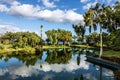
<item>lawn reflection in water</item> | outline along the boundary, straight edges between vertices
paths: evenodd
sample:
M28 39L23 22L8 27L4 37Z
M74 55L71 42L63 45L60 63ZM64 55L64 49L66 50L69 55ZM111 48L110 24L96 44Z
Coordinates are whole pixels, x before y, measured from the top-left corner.
M54 49L50 50L47 50L42 52L38 54L33 54L29 55L24 53L26 52L15 52L11 54L8 54L0 55L0 80L114 80L114 72L111 70L96 65L85 61L86 60L85 53L89 51L87 51L83 49ZM103 73L100 73L101 72Z

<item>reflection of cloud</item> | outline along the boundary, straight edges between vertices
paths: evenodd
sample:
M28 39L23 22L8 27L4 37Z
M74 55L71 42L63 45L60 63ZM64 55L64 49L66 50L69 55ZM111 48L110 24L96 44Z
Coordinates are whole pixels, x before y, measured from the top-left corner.
M8 70L6 69L0 69L0 76L4 75L7 71L8 73Z
M104 71L103 75L108 76L113 76L113 72L110 71L112 70L105 70L105 73Z
M51 79L55 76L51 74L47 75L45 75L42 80L53 80Z
M86 62L83 60L80 61L80 65L78 67L76 60L74 59L73 61L72 59L67 63L69 64L50 64L46 63L46 62L42 64L43 68L39 70L43 70L45 72L51 71L56 72L60 72L64 71L71 72L75 70L80 69L80 68L88 70L89 68L89 64L86 65ZM33 67L39 69L39 64L35 64L37 65Z
M72 60L72 59L67 63L69 64L49 64L46 62L42 63L42 67L43 66L41 70L40 68L40 64L38 63L37 62L35 66L30 66L28 67L24 65L14 66L17 65L18 65L16 61L16 64L13 64L9 66L7 70L5 69L1 70L3 69L0 70L0 75L4 75L5 73L9 72L10 75L14 75L24 77L29 77L33 75L34 73L34 75L38 75L39 73L39 71L50 72L50 71L59 73L60 72L65 71L69 72L73 72L78 69L83 68L84 69L88 69L89 67L89 65L86 65L85 61L83 60L79 61L82 63L78 66L75 59ZM50 76L46 76L45 80L46 79L51 77L52 79L52 75ZM14 76L12 76L15 78L18 78Z
M71 59L68 63L69 64L49 64L46 62L42 63L42 68L40 68L40 64L39 61L33 66L26 67L28 66L25 65L20 63L20 61L19 63L17 59L13 59L14 62L11 63L11 62L7 64L7 68L3 69L0 69L0 76L4 76L7 73L9 73L9 76L6 77L13 80L14 79L16 79L21 77L23 78L34 77L32 76L37 77L39 76L41 79L42 80L49 80L49 79L51 80L63 77L70 76L70 78L75 77L73 76L83 74L83 77L88 80L90 79L91 80L96 80L100 77L98 77L99 75L99 71L96 70L96 68L95 70L93 66L91 69L90 63L86 64L85 58L82 58L85 56L81 56L80 65L78 66L76 61L76 57L75 59ZM103 75L106 76L112 76L113 74L114 73L110 70L104 70L103 68ZM11 60L10 60L8 61L13 61ZM80 73L79 71L80 69ZM105 79L104 77L103 79Z
M85 74L84 77L88 80L98 80L98 79L94 77L89 73Z
M38 75L38 73L37 69L35 69L31 67L29 67L29 68L25 66L21 66L21 67L9 69L9 73L12 75L15 75L23 77L28 77L34 75L32 74L37 75Z

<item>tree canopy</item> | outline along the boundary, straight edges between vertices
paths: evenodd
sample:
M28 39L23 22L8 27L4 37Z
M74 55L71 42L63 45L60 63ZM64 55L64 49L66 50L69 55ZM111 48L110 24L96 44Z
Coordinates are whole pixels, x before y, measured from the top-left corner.
M51 43L49 44L58 44L58 42L62 41L64 45L66 42L71 42L72 40L72 32L71 31L63 30L59 29L57 30L52 29L54 30L49 30L45 32L47 36L47 41Z
M0 37L0 39L1 43L6 44L13 44L11 45L15 48L16 47L22 47L29 46L34 47L40 43L40 41L43 41L41 39L36 33L32 32L33 33L29 32L19 32L11 33L13 32L8 32L6 33Z

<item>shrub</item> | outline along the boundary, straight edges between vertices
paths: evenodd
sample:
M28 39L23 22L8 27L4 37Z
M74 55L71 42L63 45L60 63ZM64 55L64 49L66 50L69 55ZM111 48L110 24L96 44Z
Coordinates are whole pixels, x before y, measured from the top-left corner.
M2 49L4 49L4 45L0 44L0 49L4 50Z

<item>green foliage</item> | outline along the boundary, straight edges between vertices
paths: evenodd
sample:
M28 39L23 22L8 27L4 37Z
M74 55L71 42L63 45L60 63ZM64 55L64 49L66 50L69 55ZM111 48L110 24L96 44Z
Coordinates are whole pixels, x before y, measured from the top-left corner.
M100 46L100 42L99 44L100 40L100 34L96 33L98 32L93 32L93 33L86 36L86 40L87 44L98 47ZM109 39L108 38L109 34L104 32L103 31L102 37L103 35L103 45L107 45L109 43Z
M19 48L23 48L22 44L20 43L16 43L18 42L15 43L11 46L15 49Z
M86 40L87 44L92 45L94 45L100 41L99 34L95 32L93 32L93 33L88 35L87 37L86 35Z
M80 42L81 41L82 42L84 38L85 33L86 29L85 31L85 26L79 25L72 25L72 26L74 30L77 35L77 41Z
M51 44L55 44L54 45L58 44L59 40L60 41L64 42L62 43L69 42L72 40L72 33L70 31L62 30L60 29L56 30L52 29L54 30L49 30L46 32L45 32L47 36L47 40L46 41Z
M3 44L8 45L9 44L9 40L7 39L5 40L4 40Z
M3 50L4 49L4 45L0 44L0 49Z
M108 36L109 40L109 42L108 46L112 46L110 47L115 50L120 50L120 29L116 30L118 31L113 32Z
M34 46L39 45L42 40L41 39L36 33L32 32L33 33L27 32L18 32L14 33L10 32L8 32L6 33L0 37L1 42L4 44L9 45L7 44L12 44L13 48L22 48L26 46L36 47Z

